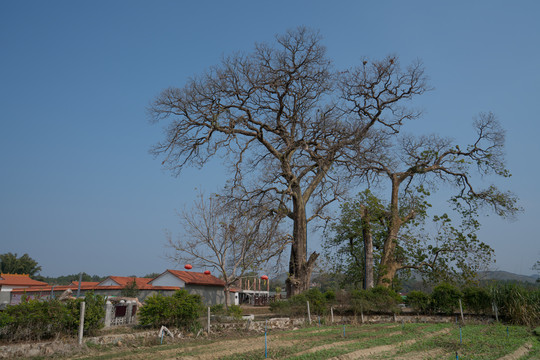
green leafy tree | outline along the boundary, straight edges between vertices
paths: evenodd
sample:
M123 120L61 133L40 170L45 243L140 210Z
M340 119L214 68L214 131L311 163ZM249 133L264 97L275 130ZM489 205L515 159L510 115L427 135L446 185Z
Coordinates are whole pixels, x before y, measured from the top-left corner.
M12 274L28 274L33 278L37 273L41 271L41 266L38 266L38 262L33 259L26 253L18 258L16 253L14 254L10 252L8 253L0 254L0 269L1 273Z
M476 174L509 177L511 173L505 168L504 151L504 131L492 113L479 114L473 125L476 134L468 145L455 144L453 140L434 135L426 136L402 136L398 138L392 138L382 152L359 154L359 160L363 165L364 171L378 178L386 180L390 190L386 220L387 233L384 243L380 266L383 272L377 283L388 286L399 269L415 267L403 262L407 257L401 257L399 246L404 241L399 237L403 229L414 223L419 211L417 205L421 205L425 183L435 189L442 184L457 189L451 200L453 208L462 218L461 229L450 225L447 217L438 217L444 220L442 224L458 244L466 243L468 235L477 231L479 225L476 219L477 210L483 206L490 207L497 215L505 217L512 216L520 210L516 203L516 198L512 193L503 191L492 185L485 188L478 187L474 180ZM453 246L434 246L429 253L419 254L421 258L432 255L435 262L440 259L440 254L446 253ZM433 261L421 261L416 268L432 267Z
M400 200L399 216L403 220L395 243L388 244L392 225L392 211L391 206L373 195L369 190L362 192L354 199L342 205L340 218L332 224L323 246L329 259L335 259L334 264L335 271L345 273L344 283L358 285L362 279L374 278L379 285L387 286L395 283L398 275L405 278L414 270L422 276L424 280L433 283L442 281L453 282L467 282L473 280L477 272L490 264L493 251L488 245L480 241L476 235L479 225L473 212L461 216L461 223L456 226L447 214L430 218L428 212L431 206L427 201L429 193L420 185L414 193L410 193L407 198ZM392 252L394 258L399 264L391 279L388 276L388 269L383 260L388 251ZM364 289L373 287L373 281L363 280Z

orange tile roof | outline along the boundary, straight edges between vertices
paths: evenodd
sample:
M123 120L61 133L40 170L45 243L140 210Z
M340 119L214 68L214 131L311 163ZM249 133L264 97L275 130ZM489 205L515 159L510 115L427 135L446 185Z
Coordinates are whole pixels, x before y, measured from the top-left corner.
M76 292L77 290L77 286L71 285L57 285L59 286L34 287L22 289L13 289L11 293L28 293L45 292L50 293L52 289L55 292L61 292L70 289ZM121 290L125 287L121 286L81 286L81 290L87 291L90 290ZM180 289L179 287L169 286L154 286L146 285L142 290L176 290Z
M28 274L3 274L3 272L0 276L0 285L24 286L32 287L33 286L47 286L47 283L31 279Z
M129 277L111 276L107 277L111 279L123 287L130 284L135 280L137 287L141 288L145 287L152 278L147 278Z
M172 270L168 269L167 271L182 280L187 284L202 285L225 286L225 282L222 280L212 275L207 275L203 273L197 272L186 271Z
M95 286L99 284L99 282L90 282L82 281L81 283L81 287L86 286ZM73 282L69 285L77 286L78 287L79 282L77 281L71 281Z

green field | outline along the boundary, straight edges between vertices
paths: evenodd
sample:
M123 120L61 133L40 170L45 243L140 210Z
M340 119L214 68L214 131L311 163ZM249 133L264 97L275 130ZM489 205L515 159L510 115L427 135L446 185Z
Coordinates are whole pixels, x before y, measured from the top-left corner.
M540 359L540 338L527 328L519 326L510 326L500 325L467 325L461 328L461 344L460 340L460 328L454 324L374 324L370 325L343 325L307 327L288 331L269 330L267 340L267 358L278 359L422 359L456 359L456 352L460 359ZM231 334L214 335L209 338L184 340L161 345L143 344L126 344L122 346L94 347L84 356L77 356L82 359L265 359L265 335L239 331Z

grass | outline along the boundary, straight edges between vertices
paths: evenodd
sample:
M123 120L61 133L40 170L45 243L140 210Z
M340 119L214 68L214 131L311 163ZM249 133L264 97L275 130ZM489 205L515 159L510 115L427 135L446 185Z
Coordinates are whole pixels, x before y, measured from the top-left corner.
M540 359L540 337L531 329L520 326L508 326L500 324L492 325L467 325L462 327L462 344L459 337L460 327L454 324L367 324L365 325L346 325L343 338L343 325L315 326L283 331L273 330L269 331L268 344L268 357L275 359L326 359L356 351L386 345L390 345L386 352L377 352L369 356L370 359L392 359L397 357L406 358L421 358L426 355L438 359L456 359L456 351L460 360L477 359L496 359L513 352L528 342L532 347L522 359ZM132 357L159 359L169 359L188 356L203 356L228 360L251 359L265 359L264 348L264 335L249 333L237 333L220 338L183 340L173 343L160 345L152 341L136 344L127 344L122 347L105 347L93 346L92 351L101 353L84 358L100 360ZM416 340L411 344L400 344L408 340Z

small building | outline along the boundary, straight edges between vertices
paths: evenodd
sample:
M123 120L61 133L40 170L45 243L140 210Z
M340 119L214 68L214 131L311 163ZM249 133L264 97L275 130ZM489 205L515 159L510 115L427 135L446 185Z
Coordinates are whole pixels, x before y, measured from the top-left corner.
M12 291L19 289L29 289L42 287L48 285L47 283L31 279L28 274L5 274L1 273L0 276L0 309L1 309L12 302Z
M191 294L196 294L200 295L204 304L208 306L219 304L225 304L225 282L222 280L212 275L198 272L174 270L168 269L157 277L149 282L148 285L156 286L175 287L185 289Z

